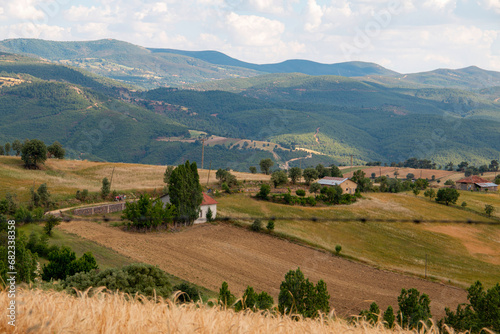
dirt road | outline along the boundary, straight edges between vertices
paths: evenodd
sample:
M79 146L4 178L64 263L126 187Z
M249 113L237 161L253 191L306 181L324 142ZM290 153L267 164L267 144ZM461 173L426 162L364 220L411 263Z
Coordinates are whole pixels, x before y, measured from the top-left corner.
M94 241L138 261L154 264L174 275L215 291L219 289L223 281L227 281L230 289L236 296L241 296L247 285L251 285L258 291L267 291L277 300L280 284L287 272L298 267L314 282L323 279L327 284L331 299L331 304L337 315L349 315L356 314L362 309L367 309L372 301L376 301L382 310L391 304L397 311L397 297L403 288L416 288L421 292L430 295L432 315L439 320L444 314L444 306L455 308L457 304L466 301L466 294L464 290L395 273L381 270L333 256L261 233L252 232L225 224L217 225L204 224L191 227L177 233L129 233L117 228L91 222L74 221L69 223L62 223L58 228Z

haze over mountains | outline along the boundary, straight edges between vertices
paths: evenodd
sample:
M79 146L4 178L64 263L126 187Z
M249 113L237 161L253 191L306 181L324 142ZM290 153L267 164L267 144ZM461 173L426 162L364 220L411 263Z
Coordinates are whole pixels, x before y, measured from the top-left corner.
M346 163L352 154L358 162L379 160L384 162L401 161L414 156L433 160L439 164L466 160L480 165L500 156L500 73L472 67L456 70L443 69L415 74L400 74L373 63L353 62L326 65L304 60L291 60L276 64L257 65L243 62L215 51L187 51L167 49L150 49L115 40L103 40L87 42L55 42L32 39L0 41L0 51L7 53L0 55L0 101L0 143L25 138L40 138L49 142L57 140L69 147L71 155L103 160L170 164L179 163L186 159L201 160L201 144L193 133L204 132L208 136L226 137L226 141L215 141L205 149L206 160L245 171L265 156L283 162L297 158L292 164ZM103 118L111 120L113 131L104 131L100 122ZM275 149L257 146L256 140L280 145ZM298 147L318 152L307 158L307 152L285 150ZM230 139L249 139L248 143L236 142Z

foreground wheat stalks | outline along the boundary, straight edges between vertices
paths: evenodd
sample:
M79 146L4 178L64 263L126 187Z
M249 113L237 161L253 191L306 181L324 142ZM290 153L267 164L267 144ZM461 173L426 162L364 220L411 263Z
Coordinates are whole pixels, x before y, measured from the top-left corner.
M178 305L169 300L152 301L139 297L131 299L128 295L99 293L91 298L85 292L76 297L60 292L24 289L19 289L16 298L16 327L10 326L5 316L0 322L0 333L175 333L346 333L412 333L398 329L394 331L386 330L381 323L374 327L366 323L352 325L343 320L329 318L321 320L308 319L295 321L286 316L273 316L250 312L236 312L215 307L211 308L201 304ZM6 291L1 291L0 296L0 305L9 305L10 300ZM438 332L434 327L426 331L434 334Z

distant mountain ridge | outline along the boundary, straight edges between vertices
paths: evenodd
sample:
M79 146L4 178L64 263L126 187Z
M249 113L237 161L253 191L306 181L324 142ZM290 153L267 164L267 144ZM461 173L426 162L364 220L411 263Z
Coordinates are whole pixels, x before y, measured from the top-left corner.
M165 48L148 48L113 39L105 39L93 41L59 42L36 39L8 39L0 42L0 52L4 52L34 56L62 64L79 67L96 74L148 89L165 86L180 87L201 82L233 78L247 78L270 73L301 73L309 75L332 75L348 77L361 77L368 81L377 82L398 87L434 87L457 88L469 90L500 86L500 72L490 71L471 66L461 69L439 69L420 73L402 74L373 63L357 61L325 64L307 60L293 59L274 64L254 64L238 60L218 51L190 51Z

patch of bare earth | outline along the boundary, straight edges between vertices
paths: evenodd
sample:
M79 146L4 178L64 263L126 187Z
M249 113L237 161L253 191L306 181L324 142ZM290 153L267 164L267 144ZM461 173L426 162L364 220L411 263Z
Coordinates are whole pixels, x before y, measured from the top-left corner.
M60 229L97 242L137 261L153 264L174 275L215 291L226 281L234 294L240 297L248 284L259 291L267 291L277 300L280 284L287 272L298 267L314 282L323 279L327 284L331 299L331 304L338 315L351 315L369 307L370 302L375 301L384 309L389 305L397 308L397 297L403 288L416 288L420 291L429 295L432 301L431 307L434 318L441 318L444 314L444 306L455 308L458 303L466 302L466 292L461 289L400 274L381 270L333 256L299 245L264 234L259 234L228 225L200 225L187 228L177 233L136 233L126 232L121 229L89 222L75 221L61 224Z
M496 265L500 265L500 231L493 232L493 234L489 236L490 242L487 243L479 237L480 231L479 229L469 226L461 226L441 225L439 226L427 226L424 228L430 231L448 235L461 241L464 246L470 254L477 257L486 262ZM496 240L497 242L491 242L491 240Z

